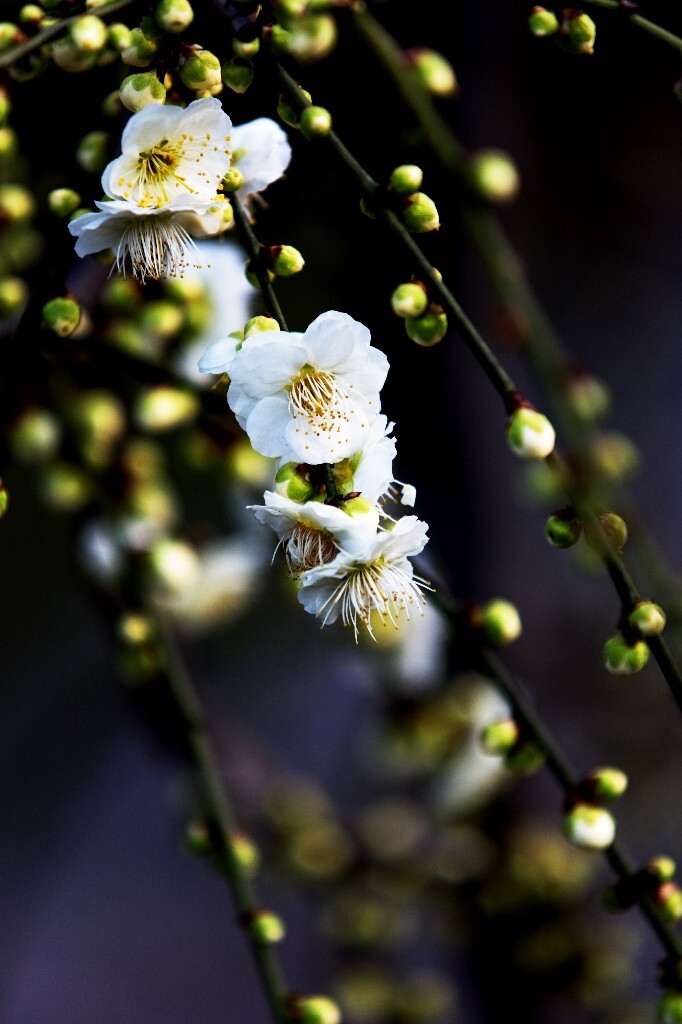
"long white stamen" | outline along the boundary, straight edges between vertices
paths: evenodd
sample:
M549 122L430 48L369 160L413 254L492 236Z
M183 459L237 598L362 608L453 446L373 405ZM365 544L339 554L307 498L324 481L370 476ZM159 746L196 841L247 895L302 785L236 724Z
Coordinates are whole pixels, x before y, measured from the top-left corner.
M182 276L188 266L200 267L198 248L186 229L171 216L150 216L138 217L131 221L124 231L116 251L116 267L124 276L129 263L134 277L143 282L148 277L154 279L172 276Z

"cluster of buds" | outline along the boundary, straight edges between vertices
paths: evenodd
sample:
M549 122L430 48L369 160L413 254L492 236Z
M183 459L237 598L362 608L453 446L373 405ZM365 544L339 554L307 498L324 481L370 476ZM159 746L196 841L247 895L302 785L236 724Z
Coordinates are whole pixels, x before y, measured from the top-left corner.
M603 767L594 770L576 785L566 798L563 826L564 835L574 845L585 850L603 850L610 846L614 840L616 827L614 818L605 806L620 798L627 789L628 782L627 777L621 770L611 767Z
M275 52L286 54L304 64L324 59L330 54L336 45L338 33L336 23L332 15L323 8L327 5L316 0L276 0L273 6L276 21L267 29L271 44Z
M578 9L568 8L562 10L560 19L553 11L540 6L534 6L529 19L529 27L532 34L539 38L554 37L562 48L572 53L579 54L593 54L596 35L596 26L592 18L584 12Z
M630 675L640 671L647 663L651 654L646 639L660 634L666 625L666 615L662 608L654 602L640 599L621 624L621 630L608 640L604 646L603 654L605 667L612 674L618 676Z
M396 167L390 175L387 192L388 205L394 210L411 233L426 233L440 229L440 224L438 211L434 202L426 193L420 191L423 180L423 173L420 167L408 164Z
M290 277L300 272L306 263L299 250L292 246L286 245L261 246L256 257L259 267L267 276L269 280L273 280L277 277ZM246 263L245 269L247 279L254 287L258 287L258 278L253 260L249 259ZM249 321L246 328L253 328L253 324ZM264 323L263 319L259 318L257 323Z
M524 776L534 773L545 764L545 754L534 740L528 736L514 718L505 718L494 722L485 727L481 734L481 743L484 751L493 756L501 757L505 766L514 774Z
M43 242L40 234L33 224L37 209L33 193L24 184L13 180L15 171L14 159L17 151L17 137L7 122L12 109L9 96L4 88L0 88L0 172L3 182L0 186L0 322L16 319L22 312L28 300L28 287L22 275L33 266L42 254Z
M447 331L448 322L446 314L438 303L429 300L427 286L415 277L411 281L398 285L391 297L391 305L394 313L404 321L407 336L418 345L428 347L435 345L442 340Z
M674 880L677 865L669 856L658 856L649 861L643 868L631 875L618 879L604 891L604 902L607 908L615 912L627 910L645 898L651 901L666 921L673 925L682 919L682 892Z

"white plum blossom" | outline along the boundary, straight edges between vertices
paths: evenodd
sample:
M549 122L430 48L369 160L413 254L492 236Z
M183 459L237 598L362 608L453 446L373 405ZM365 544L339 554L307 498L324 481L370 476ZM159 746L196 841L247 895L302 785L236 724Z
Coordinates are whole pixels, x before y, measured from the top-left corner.
M245 429L255 450L269 457L277 458L290 451L295 460L310 465L335 462L353 455L361 449L368 435L372 420L380 408L379 393L388 372L388 361L383 353L371 346L369 330L347 314L331 311L318 316L304 333L268 332L249 337L231 361L228 402L241 426Z
M379 518L377 511L371 506L363 507L359 515L339 507L319 501L296 502L275 492L266 491L264 495L265 505L248 506L259 522L272 528L280 540L275 551L282 547L290 573L294 575L332 561L342 550L346 552L362 552L371 544L376 534Z
M244 182L239 188L239 194L244 197L262 191L269 185L280 178L288 167L291 157L291 148L285 132L276 122L269 118L261 117L242 125L233 127L231 141L232 151L232 165L244 176Z
M301 573L299 580L299 601L308 612L321 619L323 626L340 618L345 626L352 625L357 641L359 620L364 623L370 634L374 636L371 618L374 611L384 625L389 622L396 626L396 620L402 613L408 620L413 609L423 614L424 599L421 591L428 586L427 582L415 575L409 557L420 553L427 542L427 525L414 516L405 516L389 531L379 531L363 551L354 553L341 550L335 558Z
M218 192L231 160L230 136L231 122L216 98L195 100L187 107L148 105L130 118L123 132L121 156L109 163L102 176L102 187L107 199L96 203L99 212L85 214L70 222L69 231L77 238L76 253L82 256L108 248L114 249L117 269L124 271L130 265L134 276L141 280L181 274L188 265L197 265L198 252L191 236L205 237L219 233L224 227L222 211L226 198Z

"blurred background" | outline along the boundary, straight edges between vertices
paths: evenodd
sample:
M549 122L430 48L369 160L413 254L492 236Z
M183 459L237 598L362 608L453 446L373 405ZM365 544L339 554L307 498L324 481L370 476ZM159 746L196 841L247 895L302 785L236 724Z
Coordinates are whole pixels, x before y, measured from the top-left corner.
M561 792L546 771L520 780L477 747L479 729L505 712L492 691L464 670L432 611L392 643L358 644L337 626L324 630L298 606L280 562L269 568L271 538L242 509L258 499L269 473L232 444L219 473L192 425L164 434L159 442L182 524L176 531L201 555L201 585L210 606L197 612L161 579L159 601L177 617L186 660L204 695L225 776L243 822L261 846L263 899L287 921L281 956L291 985L300 992L329 992L341 1001L348 1024L488 1024L513 1011L531 1024L636 1024L654 1019L660 949L639 913L608 915L599 894L612 879L598 854L578 853L561 838ZM0 854L4 893L0 1017L11 1024L261 1023L268 1015L226 887L183 841L196 805L188 770L141 679L114 671L112 631L84 567L101 582L116 554L84 514L59 514L43 469L14 459L4 476L12 504L0 531L4 594L0 733L5 840ZM521 192L499 215L555 328L580 366L611 386L612 408L593 442L632 497L614 510L647 523L667 571L662 575L639 545L631 560L644 590L669 610L673 644L680 617L680 399L680 104L672 89L680 70L675 53L609 12L597 10L596 54L577 56L529 35L526 3L386 3L371 8L404 47L434 47L455 66L460 93L438 107L468 150L502 149L519 168ZM275 285L290 328L300 330L325 309L342 309L367 325L392 364L382 401L398 438L397 477L417 485L417 514L430 523L429 570L461 602L506 597L520 610L524 634L504 655L580 774L605 763L627 771L631 785L617 809L618 834L639 865L658 853L680 856L680 720L655 663L633 678L615 679L602 668L601 647L618 626L617 596L584 544L565 552L548 546L543 523L557 501L508 454L501 405L452 327L441 344L428 350L411 343L388 302L393 288L415 272L408 257L359 210L356 187L330 149L292 134L293 159L286 178L270 188L254 225L262 242L295 244L307 259L303 273ZM340 9L334 55L297 72L302 84L333 113L336 131L380 182L401 162L418 162L440 214L441 231L423 238L423 249L528 396L551 415L549 400L490 285L459 213L465 195L433 158L393 86ZM108 66L79 77L52 67L29 83L9 82L25 181L41 198L55 185L75 186L87 202L99 197L98 176L70 163L84 133L106 129L115 143L121 124L99 110L117 72ZM75 265L67 241L61 268L104 332L115 347L138 312L106 287L106 267ZM276 87L265 70L246 94L221 96L235 123L276 114ZM240 284L228 302L221 328L235 330L258 304ZM682 16L667 3L649 3L646 13L679 33ZM241 280L241 256L222 253L213 266ZM205 286L214 317L223 285L216 274ZM107 370L84 368L87 385L104 387ZM2 16L14 20L19 4L3 3Z

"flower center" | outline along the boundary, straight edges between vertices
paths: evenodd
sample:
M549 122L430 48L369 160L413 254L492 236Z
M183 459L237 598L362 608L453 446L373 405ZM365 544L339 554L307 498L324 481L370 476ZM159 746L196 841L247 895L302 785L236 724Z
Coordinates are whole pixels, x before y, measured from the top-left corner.
M304 571L332 561L339 551L330 534L325 531L297 522L291 528L282 540L287 566L292 576L297 576Z
M325 371L318 370L306 364L301 370L298 376L293 379L290 387L289 402L289 409L292 415L298 415L312 421L328 413L340 397L338 386L333 375Z
M185 177L177 172L185 151L181 139L169 140L164 138L149 150L140 152L137 161L137 184L141 192L138 202L141 207L151 206L158 208L170 202L171 198L168 187L172 182L192 193L196 192L187 183Z
M389 622L397 629L397 618L402 614L410 621L410 610L416 608L423 617L422 606L426 603L422 593L422 588L428 588L427 582L408 573L399 563L378 559L373 562L359 565L350 571L335 589L325 606L333 606L340 603L343 626L352 625L357 642L358 634L358 619L364 623L372 638L376 640L370 621L371 613L375 609L384 626Z

